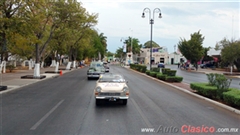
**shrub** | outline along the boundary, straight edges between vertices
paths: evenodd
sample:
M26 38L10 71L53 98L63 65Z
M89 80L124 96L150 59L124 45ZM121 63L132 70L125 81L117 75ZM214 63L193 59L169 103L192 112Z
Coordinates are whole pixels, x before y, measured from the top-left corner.
M178 71L175 70L167 70L165 71L168 76L176 76L176 72Z
M146 72L147 76L148 74L149 76L151 71L150 70L146 70L145 74Z
M231 89L227 92L224 92L223 95L223 100L227 103L233 106L237 106L240 107L240 90L239 89L229 88Z
M146 72L147 68L148 67L144 65L140 65L141 67L141 72L144 73Z
M183 79L183 77L175 76L166 76L166 81L169 82L181 82Z
M217 98L219 99L223 99L223 92L227 92L231 83L232 80L229 81L224 75L218 75L217 77L216 75L215 84L217 88Z
M209 85L213 85L214 87L215 83L215 74L213 73L209 73L211 74L206 74L207 76Z
M191 89L196 90L197 90L198 93L204 96L211 98L216 98L217 88L218 87L210 85L207 83L191 83L190 86Z
M159 73L158 75L157 73L157 78L164 81L166 80L167 75L166 75Z
M208 80L209 81L208 84L214 86L215 86L217 87L216 96L218 99L223 99L223 92L227 92L231 83L232 80L231 79L229 80L223 75L222 74L210 73L211 74L207 74Z
M156 72L160 72L160 68L154 67L153 68L152 66L151 71Z
M171 70L168 68L162 68L162 74L167 74L167 70Z
M150 76L155 77L156 77L157 72L150 72Z

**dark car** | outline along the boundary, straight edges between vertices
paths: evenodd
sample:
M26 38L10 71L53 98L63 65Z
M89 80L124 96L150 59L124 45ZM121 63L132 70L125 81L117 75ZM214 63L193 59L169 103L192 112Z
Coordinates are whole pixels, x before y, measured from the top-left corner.
M159 63L158 66L158 68L165 68L165 64L163 63Z
M105 72L109 72L110 68L109 69L108 63L105 63L104 61L103 65L105 69Z

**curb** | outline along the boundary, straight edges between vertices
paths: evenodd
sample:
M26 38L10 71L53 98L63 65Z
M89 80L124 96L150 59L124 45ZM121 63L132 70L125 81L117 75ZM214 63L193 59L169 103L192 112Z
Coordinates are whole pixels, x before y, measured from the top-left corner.
M152 79L156 81L160 82L166 85L170 86L174 88L182 91L186 93L196 97L202 99L211 103L227 110L231 112L233 112L239 115L240 115L240 110L237 109L226 105L213 100L199 95L189 91L183 88L176 86L160 80L153 77L147 75L143 73L141 73L132 69L129 68L129 69L142 75Z

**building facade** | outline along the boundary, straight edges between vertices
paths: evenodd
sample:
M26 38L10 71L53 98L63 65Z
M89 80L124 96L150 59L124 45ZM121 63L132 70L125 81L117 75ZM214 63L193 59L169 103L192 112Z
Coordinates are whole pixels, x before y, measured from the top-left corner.
M187 60L181 53L177 52L172 52L174 53L169 54L168 64L176 64L184 62L187 62Z
M183 62L187 62L186 58L179 52L174 52L169 54L166 48L159 47L157 48L152 48L152 64L160 63L169 64L177 64ZM140 55L138 55L137 60L139 62L145 64L149 64L150 62L150 48L141 48Z
M157 48L152 48L152 61L151 59L152 64L161 63L168 64L168 53L166 49L159 47ZM138 60L140 63L149 64L150 64L150 48L141 48L140 55L139 54Z

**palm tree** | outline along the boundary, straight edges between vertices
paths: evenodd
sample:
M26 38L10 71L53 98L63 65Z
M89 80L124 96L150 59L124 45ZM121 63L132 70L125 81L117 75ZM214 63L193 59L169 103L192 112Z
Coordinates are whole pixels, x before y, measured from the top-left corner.
M101 54L101 56L104 56L105 52L106 54L107 48L107 38L108 37L104 36L104 33L100 33L98 36L100 40L101 44L104 48L105 51L101 52L104 54ZM99 51L98 54L100 57L100 53Z

